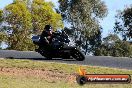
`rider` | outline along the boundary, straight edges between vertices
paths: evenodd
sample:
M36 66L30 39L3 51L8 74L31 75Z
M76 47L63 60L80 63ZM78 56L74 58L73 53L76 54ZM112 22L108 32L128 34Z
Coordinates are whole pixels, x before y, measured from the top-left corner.
M41 45L40 47L42 48L42 47L46 49L51 49L51 44L52 40L53 36L52 38L53 34L53 29L51 25L46 25L40 37L40 41Z

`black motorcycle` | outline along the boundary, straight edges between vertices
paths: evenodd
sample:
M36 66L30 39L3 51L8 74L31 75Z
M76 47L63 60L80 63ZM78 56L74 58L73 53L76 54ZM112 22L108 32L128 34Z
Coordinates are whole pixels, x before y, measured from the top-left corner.
M71 59L71 58L76 60L78 61L82 61L86 58L85 57L79 49L76 48L78 47L73 46L69 46L69 43L70 41L66 33L63 31L59 32L57 30L54 34L54 38L52 40L52 44L51 44L53 48L54 49L49 51L47 50L43 49L45 48L39 48L35 50L35 51L39 53L43 56L49 59L55 58L70 59ZM33 36L32 39L33 43L39 46L40 46L40 41L39 43L40 35L36 35L38 36Z

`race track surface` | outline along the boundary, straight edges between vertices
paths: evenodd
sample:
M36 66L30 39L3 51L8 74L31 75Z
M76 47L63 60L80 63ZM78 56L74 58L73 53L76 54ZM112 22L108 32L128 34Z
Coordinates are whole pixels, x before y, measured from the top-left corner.
M70 60L66 59L68 60L64 60L57 58L52 59L54 60L46 60L46 58L45 58L38 53L31 51L23 51L7 50L0 50L0 58L8 58L23 59L38 60L46 61L51 62L58 62L72 64L88 65L95 66L111 67L115 68L126 69L132 70L132 58L120 57L115 57L99 56L85 56L85 60L83 61L79 61L68 59Z

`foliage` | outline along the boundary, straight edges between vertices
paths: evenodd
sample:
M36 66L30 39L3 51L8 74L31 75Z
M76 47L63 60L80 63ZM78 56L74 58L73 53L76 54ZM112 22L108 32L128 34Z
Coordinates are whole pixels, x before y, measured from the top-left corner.
M96 55L107 56L124 57L131 57L132 53L131 48L131 46L129 42L120 40L117 35L114 35L110 34L110 35L105 38L104 38L103 42L100 47L96 50Z
M81 43L87 42L91 41L88 39L90 39L98 33L98 30L100 30L99 19L103 19L107 14L107 8L105 4L105 3L100 0L59 0L60 5L59 9L61 14L62 14L63 20L71 24L71 28L73 31L73 36L74 40L77 44L78 47L82 47L82 44ZM89 44L90 43L86 43L84 44ZM87 46L89 45L85 45ZM87 52L87 49L86 50Z
M43 2L43 0L33 0L32 4L31 5L31 10L32 16L33 28L36 30L33 32L38 32L43 30L45 25L47 24L51 24L54 28L54 31L59 28L59 29L62 28L63 28L63 23L62 22L61 15L57 13L54 12L52 7L53 7L52 3L50 2L51 3Z
M89 39L89 45L91 45L90 50L91 53L92 51L93 55L96 55L96 49L98 49L98 46L99 48L102 42L101 37L101 30L97 30L99 31L93 36Z
M31 40L31 35L34 34L40 34L42 30L43 30L45 25L50 24L56 29L57 28L62 28L63 26L62 20L61 19L61 15L57 13L53 10L53 5L51 3L43 1L44 0L32 0L34 1L28 0L14 0L13 3L8 5L4 8L3 13L4 21L3 21L6 25L3 26L1 30L2 37L1 35L0 40L1 38L3 42L4 41L8 45L8 49L23 50L33 50L36 46L35 47Z
M3 12L4 11L0 10L0 24L3 20L3 17L2 16Z
M119 11L118 15L115 17L117 18L115 23L115 27L114 28L115 32L121 34L124 40L131 39L132 39L132 6L130 7L128 7L123 10L124 11Z
M24 2L22 2L15 0L17 1L15 1L11 4L6 7L5 10L5 20L10 27L7 29L6 29L8 33L6 34L8 34L7 38L8 36L7 41L9 46L8 49L23 50L29 49L29 47L28 43L29 45L31 41L29 40L30 36L30 28L32 27L31 20L31 15L29 10L27 10L26 5Z
M0 12L0 46L2 41L3 35L1 31L1 24L3 20L2 13L3 15L3 11L1 9Z
M80 31L80 32L85 31L83 32L84 34L84 35L88 37L93 36L94 32L95 34L99 28L98 19L101 18L105 17L107 13L107 9L104 3L105 2L103 2L99 0L85 0L87 1L81 0L59 0L60 6L60 12L62 15L64 20L65 20L71 23L72 26L75 30L75 32Z

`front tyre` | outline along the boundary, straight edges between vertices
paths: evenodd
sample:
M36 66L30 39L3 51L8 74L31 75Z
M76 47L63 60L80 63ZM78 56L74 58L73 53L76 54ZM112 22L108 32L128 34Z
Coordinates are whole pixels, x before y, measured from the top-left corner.
M71 54L73 58L77 60L77 61L81 61L85 60L85 56L82 54L83 53L76 49L71 52L73 54Z

